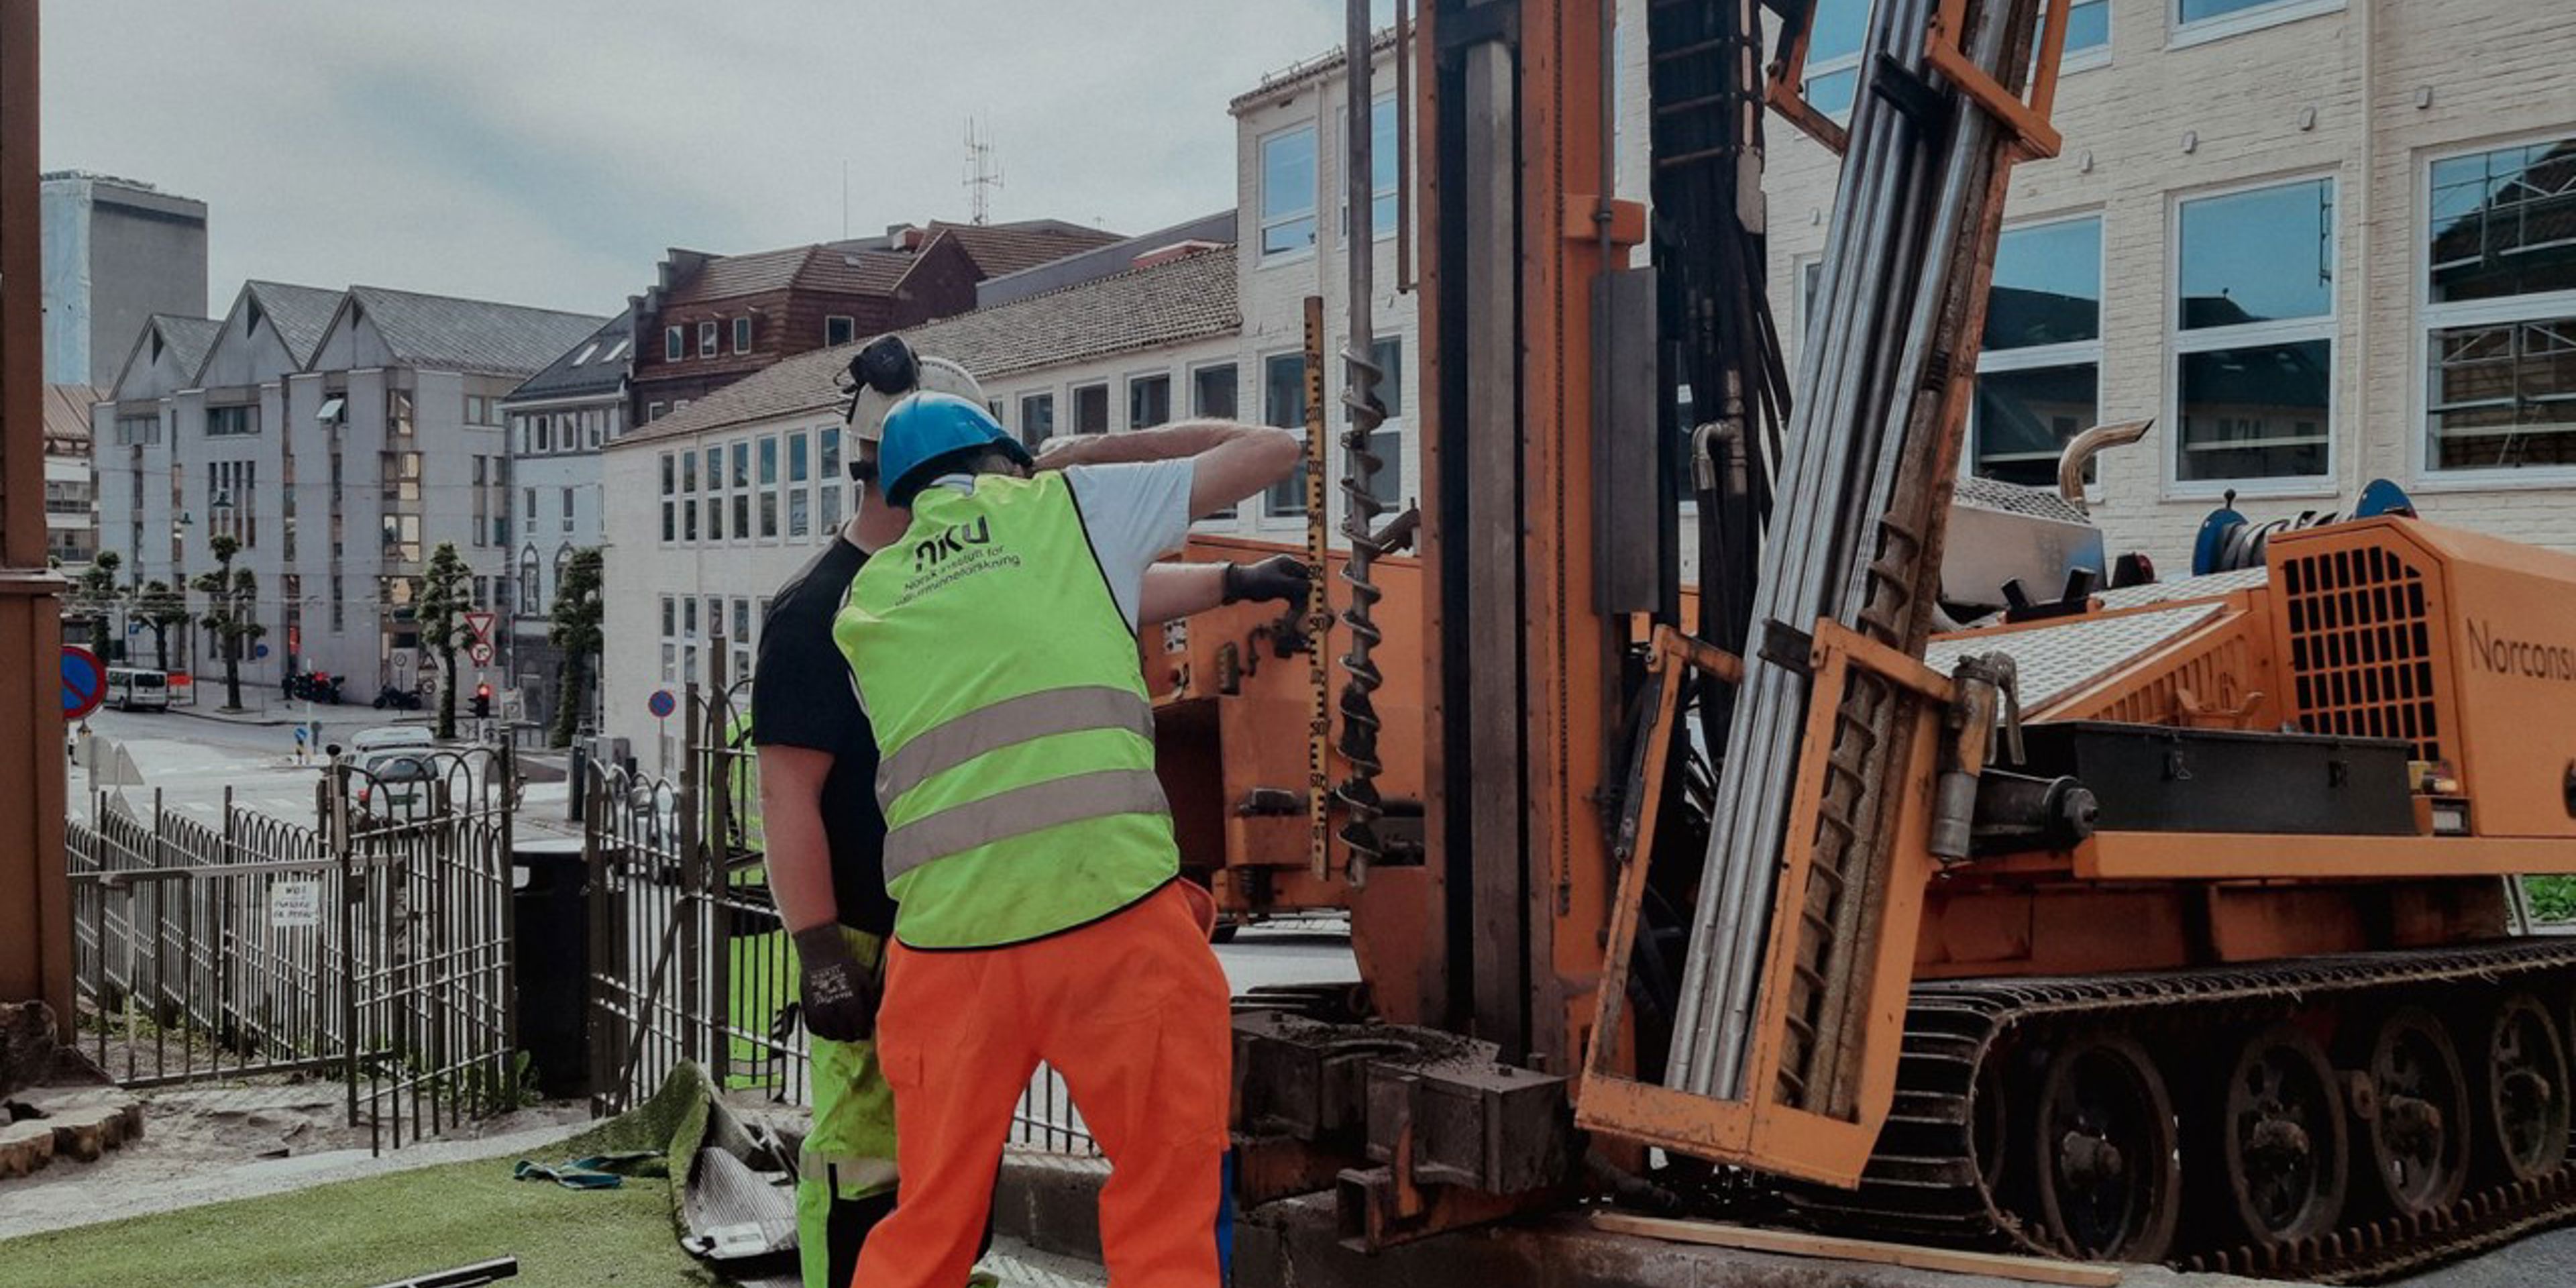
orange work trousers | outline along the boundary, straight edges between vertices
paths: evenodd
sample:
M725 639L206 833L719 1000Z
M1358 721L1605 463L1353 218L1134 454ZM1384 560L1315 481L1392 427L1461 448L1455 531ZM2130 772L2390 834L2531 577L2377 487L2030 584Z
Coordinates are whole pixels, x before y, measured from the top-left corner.
M1230 1085L1229 991L1192 890L1179 881L1096 923L1044 939L985 950L917 951L893 944L878 1029L878 1052L894 1094L899 1188L895 1210L867 1238L852 1283L859 1288L954 1288L966 1282L986 1226L995 1174L1016 1105L1041 1059L1063 1076L1075 1106L1112 1166L1099 1205L1105 1264L1114 1288L1215 1288L1220 1280L1215 1236Z

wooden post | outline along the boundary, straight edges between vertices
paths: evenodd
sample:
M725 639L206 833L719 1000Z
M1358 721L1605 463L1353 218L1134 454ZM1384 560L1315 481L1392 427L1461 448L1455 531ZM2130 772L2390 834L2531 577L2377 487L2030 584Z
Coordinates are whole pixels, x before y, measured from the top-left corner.
M0 676L10 677L0 688L0 999L42 999L52 1006L62 1038L69 1040L74 1013L71 910L65 868L65 763L62 722L54 680L60 666L60 578L46 569L41 397L38 135L38 0L0 0Z

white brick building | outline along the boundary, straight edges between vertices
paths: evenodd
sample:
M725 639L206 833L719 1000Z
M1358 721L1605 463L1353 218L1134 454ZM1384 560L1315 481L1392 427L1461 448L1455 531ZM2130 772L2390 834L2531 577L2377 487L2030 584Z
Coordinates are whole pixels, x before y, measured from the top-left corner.
M2150 438L2099 459L2097 515L2119 548L2145 548L2169 576L2187 567L2193 530L2229 488L2255 520L2350 508L2372 477L2398 480L2430 518L2542 544L2576 549L2576 78L2576 27L2561 6L2520 0L2085 0L2077 4L2055 118L2066 139L2062 156L2015 170L1970 456L1989 471L2029 477L2075 427L2154 417ZM1793 293L1822 249L1835 159L1773 118L1769 196L1775 312L1804 322ZM1810 74L1810 96L1823 107L1849 101L1861 0L1826 0Z

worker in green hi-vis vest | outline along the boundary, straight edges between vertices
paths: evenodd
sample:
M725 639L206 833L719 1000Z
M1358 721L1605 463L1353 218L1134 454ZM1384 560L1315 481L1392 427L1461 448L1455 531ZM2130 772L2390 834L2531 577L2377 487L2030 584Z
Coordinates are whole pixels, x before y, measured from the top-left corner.
M850 517L825 548L775 594L759 636L749 735L758 752L760 820L769 885L797 951L799 1004L811 1042L813 1123L801 1157L798 1196L800 1248L805 1288L846 1288L869 1232L895 1205L898 1175L894 1100L873 1034L883 949L897 918L882 868L887 827L874 791L879 765L876 737L857 699L849 667L832 639L832 621L870 554L901 537L910 516L886 503L876 479L878 441L885 412L897 398L919 387L983 401L972 375L953 362L914 354L899 336L870 341L851 361L848 457L859 495ZM1217 605L1225 584L1240 584L1271 598L1304 585L1304 565L1276 558L1228 573L1232 565L1165 566L1152 570L1152 599L1166 617ZM987 1176L999 1153L998 1138L986 1160ZM940 1288L966 1282L963 1270Z
M877 794L888 825L882 863L896 907L880 1046L897 1107L902 1201L862 1252L855 1282L870 1288L949 1288L970 1269L1015 1102L1041 1060L1055 1068L1112 1166L1099 1205L1109 1279L1123 1288L1215 1288L1230 1064L1229 987L1207 941L1214 901L1181 877L1171 819L1155 770L1152 712L1136 639L1141 624L1221 601L1304 598L1304 577L1267 582L1260 566L1180 565L1183 582L1156 587L1147 570L1182 546L1194 516L1219 512L1291 473L1301 444L1284 430L1207 421L1067 439L1036 460L976 400L922 391L887 412L880 462L890 501L913 512L900 541L860 569L833 627L878 744Z

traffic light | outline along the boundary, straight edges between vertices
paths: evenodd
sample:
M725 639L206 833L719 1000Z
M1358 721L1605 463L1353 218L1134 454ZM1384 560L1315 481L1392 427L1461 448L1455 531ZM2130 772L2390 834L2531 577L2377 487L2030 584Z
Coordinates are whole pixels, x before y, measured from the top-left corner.
M489 682L479 683L472 700L472 716L477 719L486 719L491 716L492 696L492 688Z

